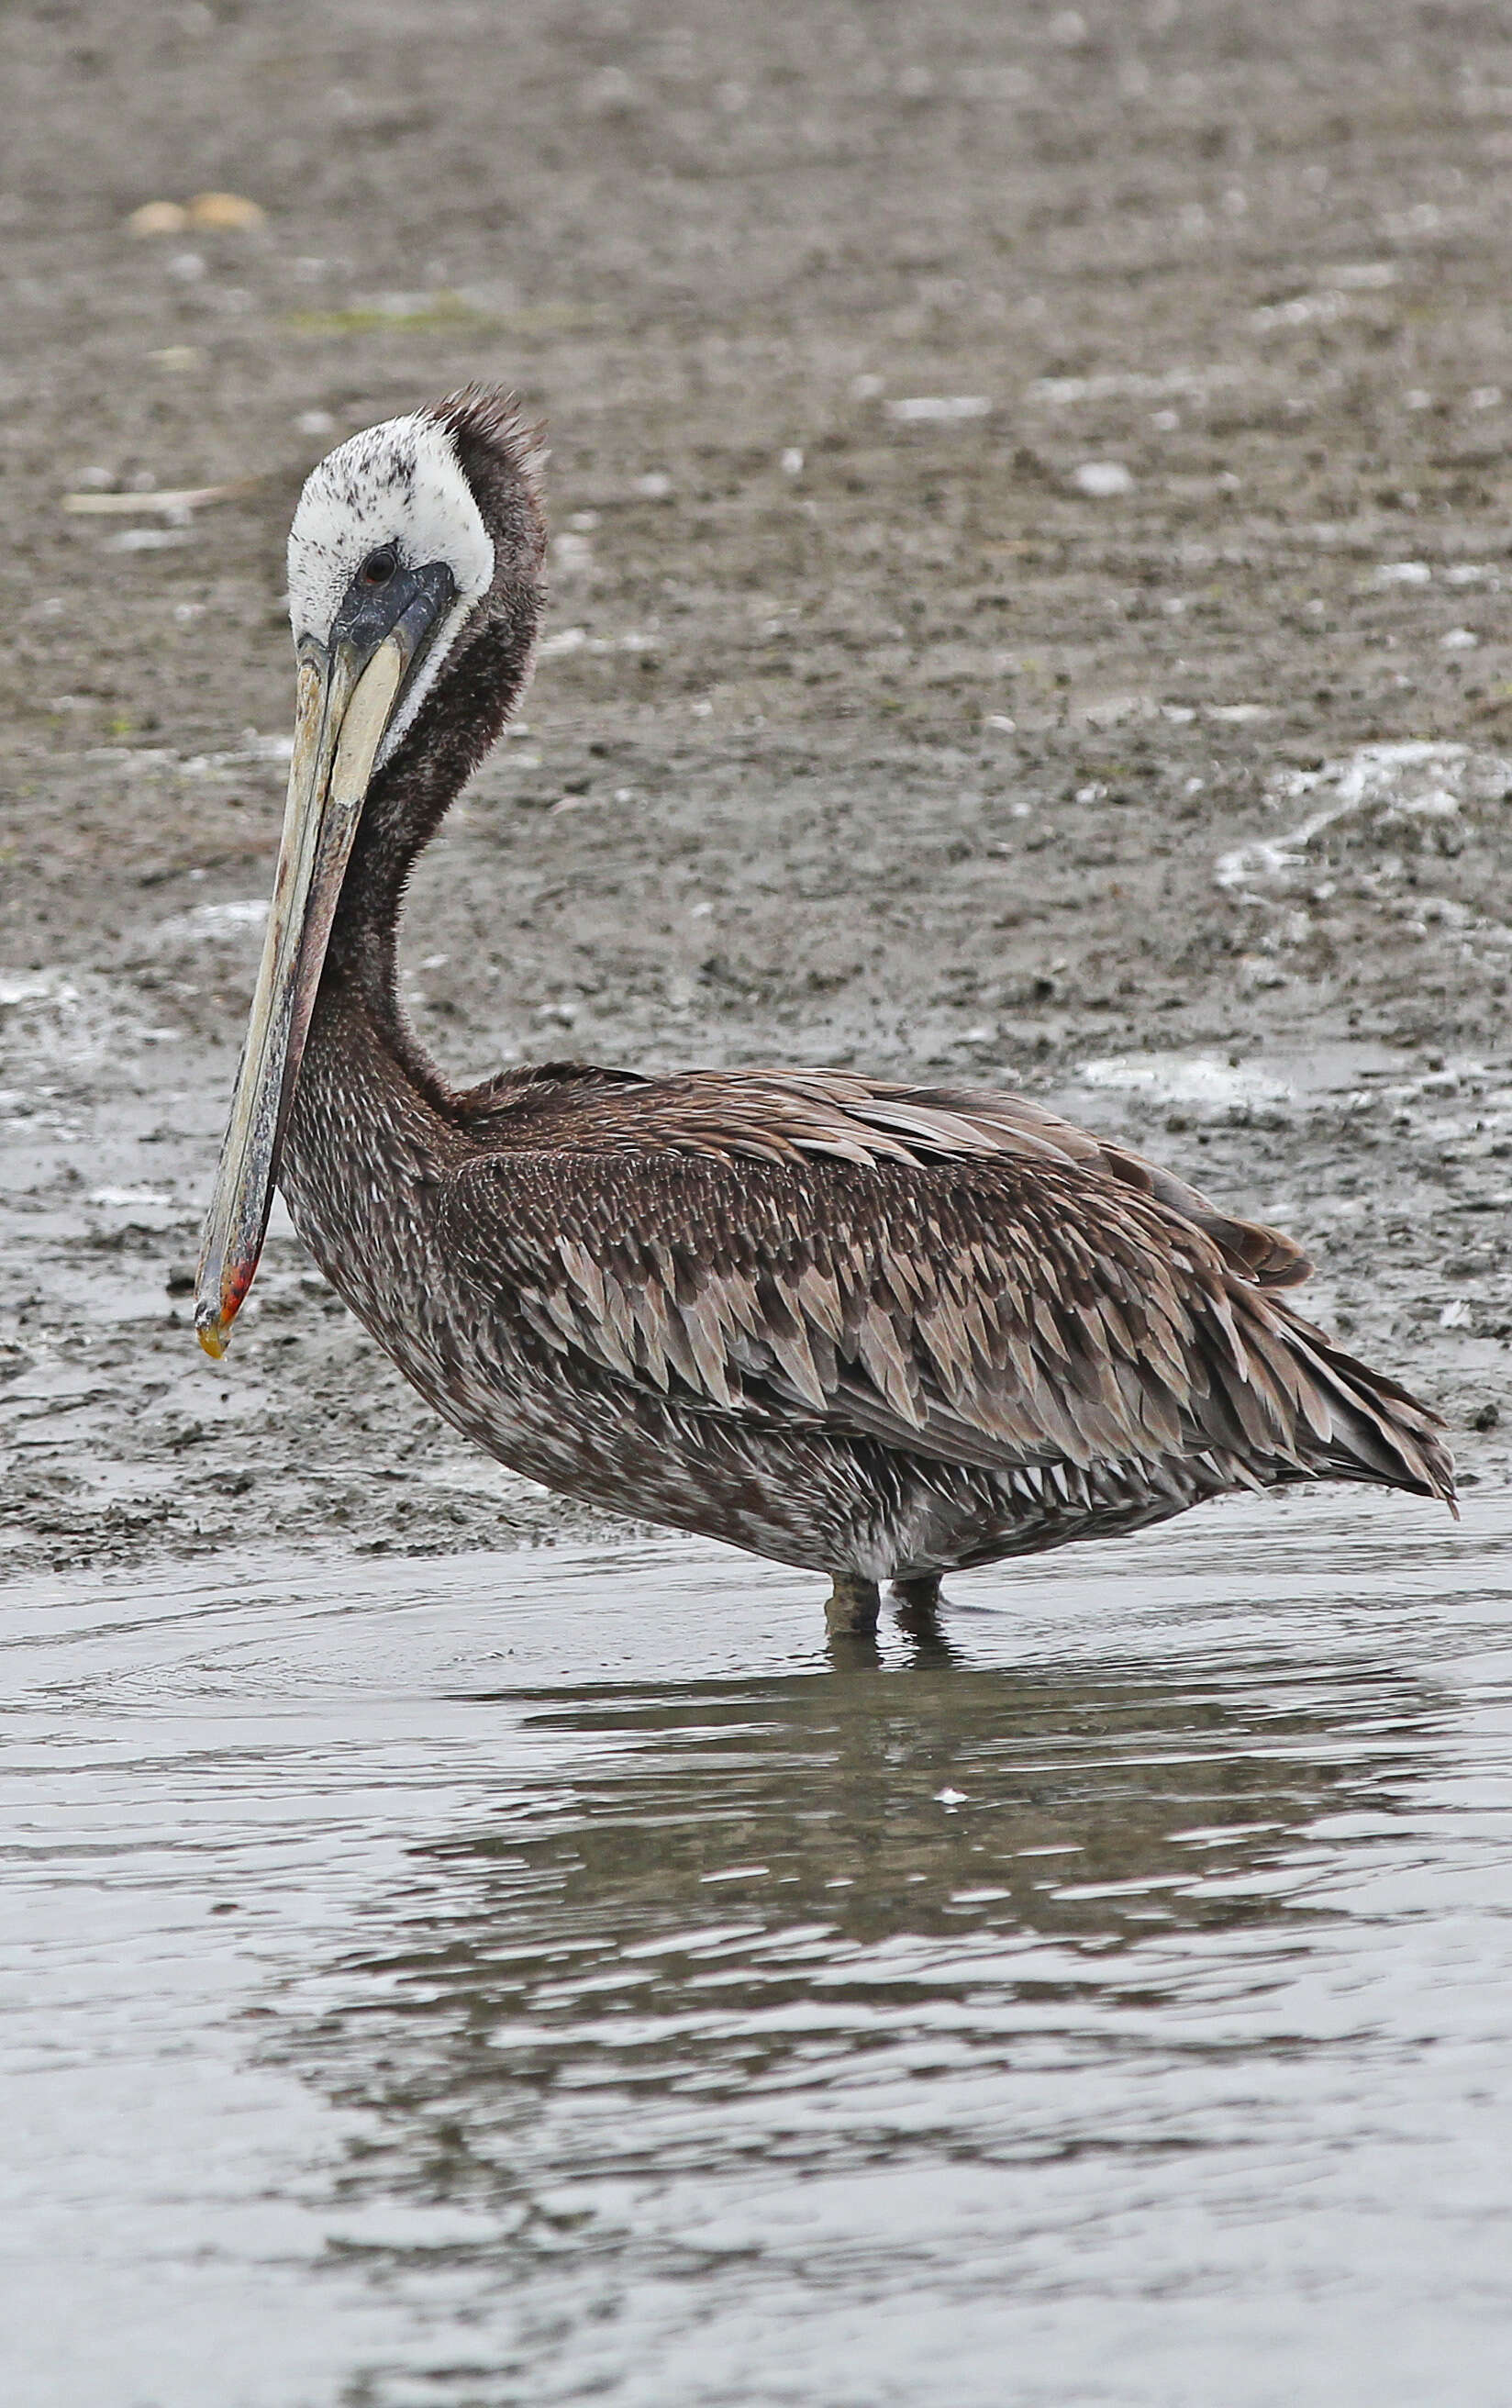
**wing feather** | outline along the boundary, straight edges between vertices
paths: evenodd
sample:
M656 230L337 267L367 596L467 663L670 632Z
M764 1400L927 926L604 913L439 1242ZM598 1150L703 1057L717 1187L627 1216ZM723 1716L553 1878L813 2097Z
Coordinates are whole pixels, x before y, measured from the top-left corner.
M1018 1096L887 1086L836 1071L710 1073L639 1081L559 1065L478 1090L477 1153L452 1176L442 1215L444 1240L483 1309L590 1375L645 1386L688 1412L782 1418L1034 1481L1055 1465L1054 1493L1090 1498L1103 1469L1119 1465L1164 1495L1174 1459L1210 1450L1262 1481L1337 1455L1444 1491L1448 1469L1424 1409L1339 1354L1265 1291L1305 1278L1308 1265L1290 1239L1223 1214L1184 1182Z

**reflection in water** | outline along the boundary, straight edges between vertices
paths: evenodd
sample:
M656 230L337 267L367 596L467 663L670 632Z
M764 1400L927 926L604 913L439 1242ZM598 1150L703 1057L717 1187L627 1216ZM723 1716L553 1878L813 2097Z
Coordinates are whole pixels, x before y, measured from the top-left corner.
M1406 1672L1222 1657L1173 1678L1148 1663L1074 1677L958 1666L927 1632L900 1669L548 1692L528 1698L511 1781L457 1838L416 1849L406 1893L371 1901L369 1942L292 1988L279 2045L364 2125L335 2196L373 2278L407 2290L446 2266L453 2309L490 2337L477 2363L516 2372L521 2399L996 2401L1014 2294L1084 2282L1137 2202L1157 2214L1201 2183L1190 2161L1211 2149L1222 2162L1211 2206L1252 2215L1235 2118L1266 2116L1266 2069L1333 2043L1295 2027L1295 1973L1325 1915L1306 1902L1319 1819L1401 1813L1404 1733L1420 1749L1438 1700ZM363 2209L404 2201L414 2221L365 2228ZM437 2398L473 2398L436 2360ZM1201 2279L1177 2257L1159 2280Z
M7 1942L0 2080L0 2254L27 2313L0 2322L0 2396L36 2408L1420 2408L1451 2393L1456 2408L1504 2408L1512 2278L1506 1999L1512 1992L1512 1500L1477 1498L1452 1534L1401 1503L1257 1504L969 1586L942 1628L825 1659L811 1583L692 1546L614 1555L186 1568L170 1582L68 1581L7 1599L0 1798Z

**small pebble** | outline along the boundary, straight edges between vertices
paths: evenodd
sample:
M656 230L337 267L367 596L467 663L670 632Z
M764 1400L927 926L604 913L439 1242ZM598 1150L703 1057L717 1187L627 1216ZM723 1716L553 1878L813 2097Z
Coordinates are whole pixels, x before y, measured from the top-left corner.
M184 204L168 200L154 200L137 207L126 219L127 229L138 238L180 235L191 229L205 232L250 230L265 222L265 213L259 204L240 194L206 191Z
M126 220L127 228L136 237L147 237L183 234L189 223L188 213L179 203L161 200L144 204L132 212Z
M197 194L188 202L185 213L188 223L196 229L208 231L247 230L262 225L265 221L265 211L254 200L232 193L209 191Z
M886 403L887 414L898 423L959 423L988 416L991 406L990 396L960 394L956 395L921 395L903 398Z
M1127 494L1133 491L1134 480L1131 472L1123 463L1110 460L1083 462L1072 472L1071 482L1082 493L1093 498L1112 498Z

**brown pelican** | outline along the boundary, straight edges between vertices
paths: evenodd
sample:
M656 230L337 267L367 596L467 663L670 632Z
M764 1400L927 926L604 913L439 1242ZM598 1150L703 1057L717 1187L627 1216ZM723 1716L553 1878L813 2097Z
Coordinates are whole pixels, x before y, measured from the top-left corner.
M539 454L503 394L473 389L345 441L310 474L292 524L288 579L298 675L293 765L266 940L200 1265L197 1332L217 1357L254 1274L276 1181L321 1269L412 1383L444 1417L510 1466L559 1491L829 1575L832 1627L874 1627L882 1583L926 1612L946 1571L1148 1525L1224 1492L1331 1479L1374 1483L1453 1501L1453 1474L1435 1414L1297 1316L1283 1295L1310 1267L1286 1236L1222 1212L1176 1177L1009 1093L882 1082L830 1069L758 1069L649 1076L566 1062L514 1070L456 1093L407 1027L396 993L396 936L407 877L451 801L499 735L530 676L542 603Z

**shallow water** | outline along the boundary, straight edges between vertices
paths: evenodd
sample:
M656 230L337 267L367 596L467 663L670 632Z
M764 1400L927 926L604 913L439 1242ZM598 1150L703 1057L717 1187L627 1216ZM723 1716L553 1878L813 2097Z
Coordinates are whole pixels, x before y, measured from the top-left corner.
M693 1545L612 1554L203 1564L140 1581L55 1581L6 1594L7 2047L0 2123L0 2243L14 2308L0 2341L0 2386L29 2408L401 2408L507 2401L999 2408L1001 2403L1505 2402L1512 2327L1512 1499L1476 1497L1458 1530L1426 1507L1334 1496L1215 1508L1170 1530L963 1582L938 1643L885 1630L879 1656L827 1656L816 1584Z

